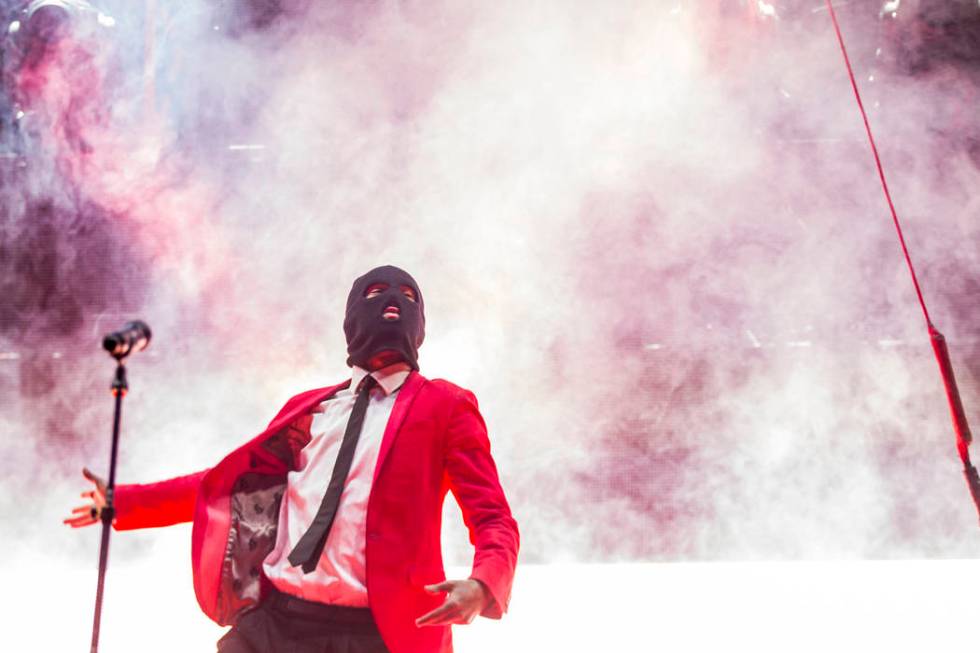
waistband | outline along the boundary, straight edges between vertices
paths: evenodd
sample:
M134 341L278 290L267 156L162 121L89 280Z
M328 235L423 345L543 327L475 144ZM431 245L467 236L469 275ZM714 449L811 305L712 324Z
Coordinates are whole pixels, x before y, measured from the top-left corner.
M332 605L310 601L284 593L273 587L266 600L270 607L283 614L319 621L371 629L376 629L376 625L370 609L366 608Z

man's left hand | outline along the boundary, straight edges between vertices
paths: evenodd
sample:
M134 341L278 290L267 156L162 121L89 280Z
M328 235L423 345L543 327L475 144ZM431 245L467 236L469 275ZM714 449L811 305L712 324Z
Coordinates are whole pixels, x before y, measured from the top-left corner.
M465 580L448 580L441 583L425 586L426 591L433 594L447 593L446 599L442 605L428 613L416 619L416 626L443 626L453 624L467 624L473 621L493 599L486 587L481 582L474 579Z

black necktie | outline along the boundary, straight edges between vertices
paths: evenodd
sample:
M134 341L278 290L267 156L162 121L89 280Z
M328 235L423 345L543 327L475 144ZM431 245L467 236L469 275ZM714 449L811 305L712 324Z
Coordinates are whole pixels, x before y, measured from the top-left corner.
M371 390L376 384L376 380L369 375L363 379L348 422L327 489L313 522L287 557L293 567L302 565L303 573L309 573L315 569L321 555L338 507L340 499L352 462L358 439L362 428Z

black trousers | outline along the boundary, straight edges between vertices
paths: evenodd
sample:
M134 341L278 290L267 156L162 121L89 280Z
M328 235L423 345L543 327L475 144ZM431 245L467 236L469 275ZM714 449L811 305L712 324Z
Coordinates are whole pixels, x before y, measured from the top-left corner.
M274 591L256 608L243 615L227 634L217 642L218 653L388 653L369 609L326 605L308 601Z

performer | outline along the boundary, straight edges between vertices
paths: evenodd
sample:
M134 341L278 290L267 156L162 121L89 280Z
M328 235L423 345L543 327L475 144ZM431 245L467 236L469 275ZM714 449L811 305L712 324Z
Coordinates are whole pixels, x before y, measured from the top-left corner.
M154 484L117 486L114 497L116 530L155 527L193 520L192 555L195 593L204 613L220 624L233 626L217 645L221 653L350 651L354 653L449 653L452 649L450 624L467 624L477 615L499 619L507 608L519 545L518 530L500 485L485 426L472 393L444 380L428 380L418 373L417 350L424 340L424 303L416 281L399 267L381 266L356 279L348 297L344 326L353 378L338 385L309 391L291 398L265 430L208 470ZM455 494L475 548L471 577L463 580L445 580L439 540L443 500L449 489ZM74 528L96 523L105 500L105 482L86 469L82 472L96 487L85 494L92 503L75 508L66 522Z

